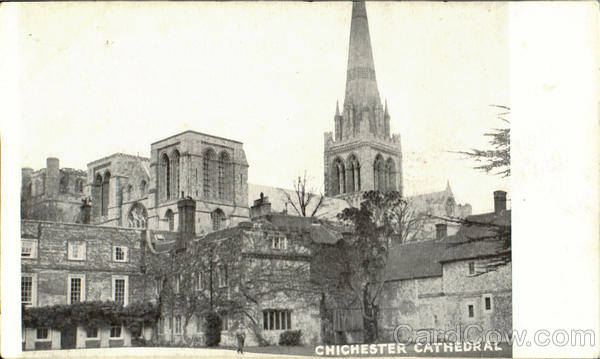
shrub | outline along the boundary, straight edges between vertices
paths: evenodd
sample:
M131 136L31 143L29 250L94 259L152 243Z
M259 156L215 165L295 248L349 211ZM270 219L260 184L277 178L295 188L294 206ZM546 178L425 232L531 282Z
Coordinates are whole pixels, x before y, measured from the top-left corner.
M289 330L280 334L279 343L279 345L288 346L296 346L300 345L301 334L301 330Z
M206 337L206 345L210 347L217 346L219 345L221 338L222 322L220 317L217 313L213 312L208 312L205 316L204 326L204 330Z

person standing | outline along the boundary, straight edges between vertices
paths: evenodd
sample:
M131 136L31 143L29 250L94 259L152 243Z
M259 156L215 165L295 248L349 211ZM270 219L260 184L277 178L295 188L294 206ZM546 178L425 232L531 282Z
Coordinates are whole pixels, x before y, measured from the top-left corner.
M245 333L244 328L242 324L240 324L237 329L235 333L236 338L237 342L237 353L242 354L244 354L243 349L244 344L245 340Z

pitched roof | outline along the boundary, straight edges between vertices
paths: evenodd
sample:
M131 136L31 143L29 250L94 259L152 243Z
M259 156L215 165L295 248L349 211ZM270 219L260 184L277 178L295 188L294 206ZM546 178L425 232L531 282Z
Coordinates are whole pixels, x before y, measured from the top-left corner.
M501 252L506 249L503 241L498 239L497 227L510 227L511 223L511 211L507 210L498 215L492 212L483 214L470 216L465 219L466 223L461 225L459 231L454 235L446 238L447 248L444 254L441 258L441 262L446 262L481 257L497 255Z
M442 266L439 262L446 248L446 244L438 241L423 241L421 242L414 242L398 245L392 248L390 252L386 276L386 280L400 280L422 278L433 277L442 275Z

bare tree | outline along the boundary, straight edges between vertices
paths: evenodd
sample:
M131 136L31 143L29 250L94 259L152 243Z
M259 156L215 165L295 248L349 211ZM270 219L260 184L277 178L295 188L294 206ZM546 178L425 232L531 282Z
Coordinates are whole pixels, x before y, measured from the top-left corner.
M494 174L504 177L510 176L510 127L504 128L498 128L494 129L490 132L484 134L484 136L489 137L489 143L492 149L472 149L468 151L460 151L454 152L460 154L465 155L467 159L470 159L481 164L473 168L489 173L493 171L499 171ZM510 108L502 105L491 105L504 111L496 115L499 119L509 125L511 124L506 118L510 112Z
M294 190L294 196L285 191L282 191L286 198L286 203L292 206L298 215L306 217L308 216L313 217L316 215L321 208L323 204L324 197L322 193L316 194L316 189L310 186L309 179L305 170L303 176L298 176L293 184ZM310 208L311 203L315 204L311 211Z

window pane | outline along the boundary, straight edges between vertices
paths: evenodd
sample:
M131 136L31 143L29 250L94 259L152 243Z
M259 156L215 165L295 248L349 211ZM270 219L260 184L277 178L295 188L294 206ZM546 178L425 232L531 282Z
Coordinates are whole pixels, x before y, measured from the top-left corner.
M285 329L289 329L288 330L292 328L291 323L291 313L289 311L286 313L287 321L287 328Z
M123 279L115 279L115 287L114 285L115 291L114 295L115 301L118 305L119 304L123 305L125 300L125 280Z
M490 310L491 308L491 299L490 297L486 297L485 300L485 308L486 310Z
M121 336L121 327L119 326L112 326L110 332L110 337L113 338L120 338Z
M474 309L473 305L469 305L468 308L468 313L469 317L474 317Z
M263 313L263 329L268 330L268 313L269 312L265 311Z
M37 328L36 334L36 338L39 339L47 339L48 337L48 328Z
M90 338L96 338L98 335L98 328L88 328L86 334L87 337Z
M32 296L33 292L32 287L33 281L31 276L22 276L21 283L21 299L23 304L32 304Z
M81 278L71 278L71 282L70 285L71 289L70 298L70 302L73 303L80 302L81 300Z

